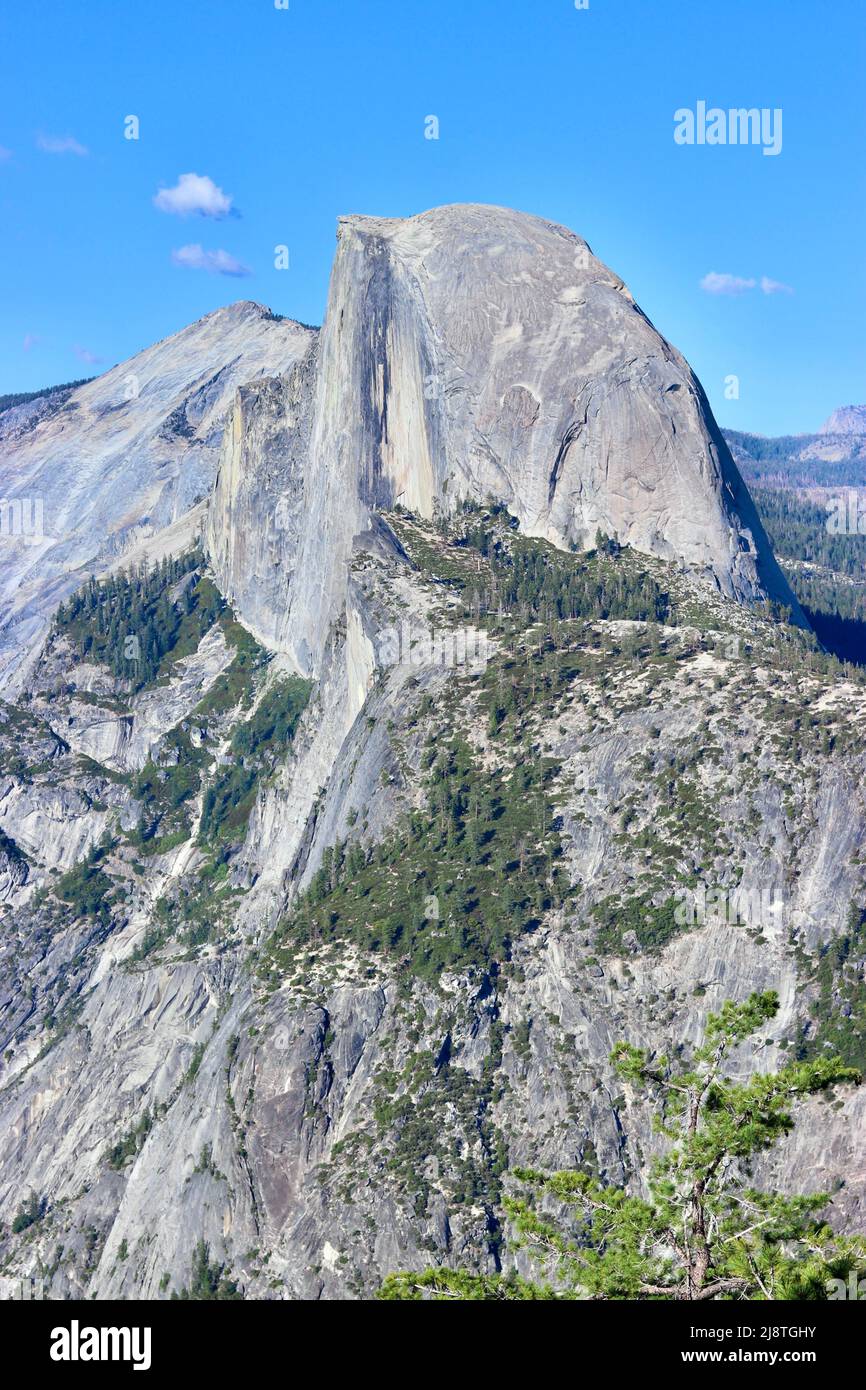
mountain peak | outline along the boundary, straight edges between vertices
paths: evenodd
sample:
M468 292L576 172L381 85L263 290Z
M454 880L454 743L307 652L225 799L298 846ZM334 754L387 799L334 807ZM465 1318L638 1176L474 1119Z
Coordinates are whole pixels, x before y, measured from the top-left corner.
M0 456L0 496L44 498L44 535L37 546L20 545L19 562L29 577L28 584L10 583L0 599L0 684L18 678L20 665L56 604L87 573L99 574L140 540L178 521L211 492L225 417L231 411L237 390L251 382L280 376L303 358L317 334L292 320L277 318L266 306L244 299L216 309L67 394L56 393L39 409L11 410L4 415Z
M243 324L249 322L279 322L289 329L295 328L309 331L309 326L288 316L275 311L269 306L253 300L238 300L208 312L188 327L193 330L197 325L213 321L235 324Z
M866 434L866 405L848 405L835 409L819 430L819 434Z
M305 673L318 671L331 625L345 604L352 546L377 513L399 505L428 519L489 498L507 507L524 534L566 550L589 551L598 531L639 552L677 562L727 597L745 603L773 597L801 616L705 397L687 363L657 332L618 278L575 233L541 217L490 205L456 203L404 218L342 217L318 357L282 403L262 396L259 424L251 407L236 415L209 520L208 541L221 583L242 617L249 609ZM263 605L260 578L268 566L263 519L303 489L304 505L293 513L298 525L283 530L279 584ZM285 464L285 476L276 492L274 462L260 444L264 430ZM239 528L236 516L252 500L254 508Z
M429 238L469 239L480 254L488 249L493 256L501 253L503 241L521 244L529 251L538 235L551 234L559 236L572 247L581 248L594 260L587 242L571 229L534 214L494 204L470 203L443 204L406 217L385 217L363 214L348 214L338 218L338 240L346 229L390 240L395 238L422 246Z

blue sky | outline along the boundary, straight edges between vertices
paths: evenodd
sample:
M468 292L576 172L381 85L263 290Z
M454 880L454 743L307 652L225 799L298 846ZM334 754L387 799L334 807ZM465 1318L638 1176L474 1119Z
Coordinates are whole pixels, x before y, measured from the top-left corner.
M407 215L441 203L471 201L511 205L571 226L626 280L645 312L694 365L722 424L767 433L812 431L836 405L866 401L863 234L866 29L861 0L594 0L582 11L570 0L290 0L286 11L269 0L44 0L4 8L0 28L0 392L29 389L98 372L222 304L249 297L306 322L321 323L339 213ZM775 158L753 145L676 145L673 112L702 100L710 106L783 109L783 146ZM228 216L180 215L178 193L153 203L187 172L211 181L210 209ZM277 244L289 247L290 269L273 268ZM123 138L127 115L140 118L139 140ZM424 139L428 115L439 118L439 140ZM739 378L739 399L725 399L725 378Z

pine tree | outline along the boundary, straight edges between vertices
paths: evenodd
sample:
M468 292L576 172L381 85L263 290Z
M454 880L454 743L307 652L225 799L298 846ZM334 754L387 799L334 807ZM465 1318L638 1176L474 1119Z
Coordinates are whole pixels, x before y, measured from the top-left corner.
M623 1041L616 1045L610 1058L620 1079L644 1090L657 1107L656 1129L670 1145L651 1168L647 1197L635 1196L584 1171L568 1170L552 1174L520 1169L513 1174L522 1194L504 1200L517 1239L540 1272L537 1281L501 1275L476 1275L442 1268L388 1276L378 1296L388 1300L656 1299L702 1301L733 1298L759 1300L826 1299L829 1280L866 1271L866 1240L835 1235L827 1220L828 1194L786 1195L754 1189L749 1182L749 1162L793 1129L791 1104L799 1098L862 1078L836 1056L789 1064L772 1074L754 1074L746 1083L725 1076L725 1064L732 1051L772 1019L779 1008L776 994L753 994L743 1005L729 1002L708 1019L704 1042L688 1060L651 1056Z

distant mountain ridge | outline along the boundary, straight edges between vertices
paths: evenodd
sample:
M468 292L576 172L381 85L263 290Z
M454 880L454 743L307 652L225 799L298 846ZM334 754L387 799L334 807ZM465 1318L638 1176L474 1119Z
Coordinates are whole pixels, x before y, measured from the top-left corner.
M845 407L834 412L823 427L815 433L783 436L766 436L745 431L723 429L722 433L741 472L747 483L792 486L866 486L866 432L856 428L834 431L829 428L831 423L856 423L856 417L850 412L866 412L866 407Z
M818 434L849 434L866 435L866 405L849 405L835 409L820 430Z

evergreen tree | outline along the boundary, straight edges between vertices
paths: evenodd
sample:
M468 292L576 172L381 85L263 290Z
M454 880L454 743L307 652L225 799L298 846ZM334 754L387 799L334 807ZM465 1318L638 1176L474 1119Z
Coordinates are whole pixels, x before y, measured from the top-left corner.
M201 1238L195 1248L189 1286L183 1287L179 1294L172 1292L172 1299L200 1301L231 1300L240 1300L243 1296L239 1291L235 1282L227 1279L224 1274L225 1265L210 1262L210 1250L208 1244Z
M753 1189L749 1181L749 1162L794 1128L790 1107L800 1097L860 1079L860 1073L833 1056L789 1064L772 1074L755 1074L745 1083L724 1075L729 1054L773 1018L779 1008L776 994L753 994L745 1004L727 1003L708 1020L704 1042L689 1060L650 1056L621 1041L610 1056L620 1078L644 1089L657 1107L656 1129L670 1145L652 1167L646 1197L633 1195L586 1172L571 1170L548 1174L526 1169L514 1172L523 1194L504 1201L519 1243L528 1251L540 1274L534 1281L499 1275L478 1275L443 1268L389 1275L378 1296L390 1300L656 1299L704 1301L718 1299L826 1299L829 1280L866 1269L866 1240L834 1235L824 1213L830 1201L828 1193L791 1196Z

